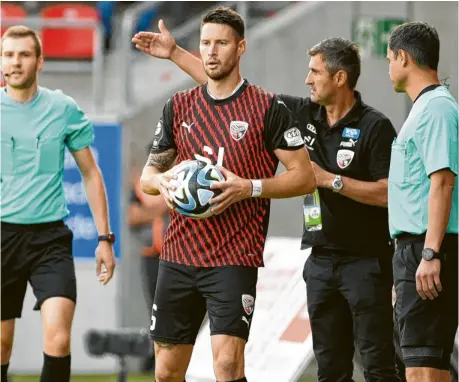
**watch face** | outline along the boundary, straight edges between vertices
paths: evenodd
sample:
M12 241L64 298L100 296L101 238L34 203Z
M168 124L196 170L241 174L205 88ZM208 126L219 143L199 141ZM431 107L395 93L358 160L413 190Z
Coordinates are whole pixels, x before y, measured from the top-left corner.
M113 233L109 233L109 239L111 243L115 243L116 237L115 239L115 234Z
M341 180L336 179L334 180L332 185L335 190L341 190L342 186L343 185Z
M434 256L434 252L433 250L429 248L424 248L422 252L422 258L427 261L431 260Z

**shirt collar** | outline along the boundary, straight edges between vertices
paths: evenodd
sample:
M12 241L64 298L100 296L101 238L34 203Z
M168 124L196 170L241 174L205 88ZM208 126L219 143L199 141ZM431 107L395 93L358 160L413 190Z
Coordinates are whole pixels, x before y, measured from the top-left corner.
M360 119L361 113L361 109L363 105L360 92L354 90L354 95L356 101L353 106L346 115L337 122L335 126L341 125L345 125L350 123L355 122ZM320 106L317 111L314 117L315 120L328 125L325 106Z

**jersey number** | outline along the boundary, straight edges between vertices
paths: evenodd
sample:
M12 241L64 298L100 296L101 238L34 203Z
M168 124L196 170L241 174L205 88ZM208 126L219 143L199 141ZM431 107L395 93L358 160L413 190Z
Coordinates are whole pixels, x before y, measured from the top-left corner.
M223 165L224 147L219 147L218 152L217 161L216 165L220 166L224 166ZM204 146L203 151L208 154L211 155L213 155L213 149L208 146ZM201 157L202 156L196 156L200 159L205 161L206 162L211 163L210 159Z

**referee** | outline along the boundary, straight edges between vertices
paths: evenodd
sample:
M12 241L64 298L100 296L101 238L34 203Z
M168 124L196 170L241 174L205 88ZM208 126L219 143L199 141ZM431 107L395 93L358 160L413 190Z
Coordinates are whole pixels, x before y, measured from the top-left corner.
M65 382L70 380L71 361L70 350L71 329L76 299L76 285L74 265L72 254L72 233L62 220L68 213L65 203L63 184L64 151L66 146L71 152L82 174L87 196L99 234L100 243L96 251L97 267L96 271L100 281L105 284L112 278L115 264L112 245L114 237L109 230L107 202L103 179L89 146L94 142L93 128L87 117L79 108L73 99L60 92L37 86L37 75L43 64L41 43L35 31L23 26L10 27L4 34L1 43L1 68L7 84L1 91L1 194L0 204L1 218L1 380L6 381L14 334L15 320L21 316L27 281L31 284L37 302L34 309L41 312L44 348L44 360L40 382ZM16 356L27 357L25 353Z
M436 29L426 23L412 22L394 28L389 40L387 57L389 64L389 74L396 92L405 92L413 102L411 111L392 147L389 181L389 210L390 234L398 241L393 263L396 298L395 310L401 336L400 340L408 382L450 381L450 360L458 323L458 106L446 87L440 85L437 71L439 60L440 42Z
M303 130L305 144L308 149L316 175L319 195L315 197L316 206L304 204L305 218L302 248L312 248L311 255L305 265L304 276L307 286L307 303L312 332L314 352L318 363L318 377L320 382L352 382L354 346L356 342L361 356L366 382L382 381L387 382L399 381L395 364L395 352L393 344L393 314L391 301L393 248L388 229L387 194L391 146L397 134L388 118L362 101L360 93L354 90L360 75L360 58L356 44L338 37L322 41L308 52L311 57L306 84L311 87L311 98L302 98L283 95L277 95L293 112ZM170 59L200 83L205 83L206 77L200 60L178 46L162 21L159 22L160 33L142 32L134 36L133 41L138 49L155 57ZM320 224L311 227L309 212L311 207L319 207Z

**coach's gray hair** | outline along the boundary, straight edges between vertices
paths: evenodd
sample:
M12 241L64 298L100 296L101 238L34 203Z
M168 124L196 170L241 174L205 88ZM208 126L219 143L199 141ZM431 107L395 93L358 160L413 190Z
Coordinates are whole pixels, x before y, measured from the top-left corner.
M330 75L332 76L340 70L346 71L347 75L349 88L354 89L356 85L361 72L361 61L358 47L354 42L341 38L330 38L320 42L310 49L307 53L312 57L321 54Z

